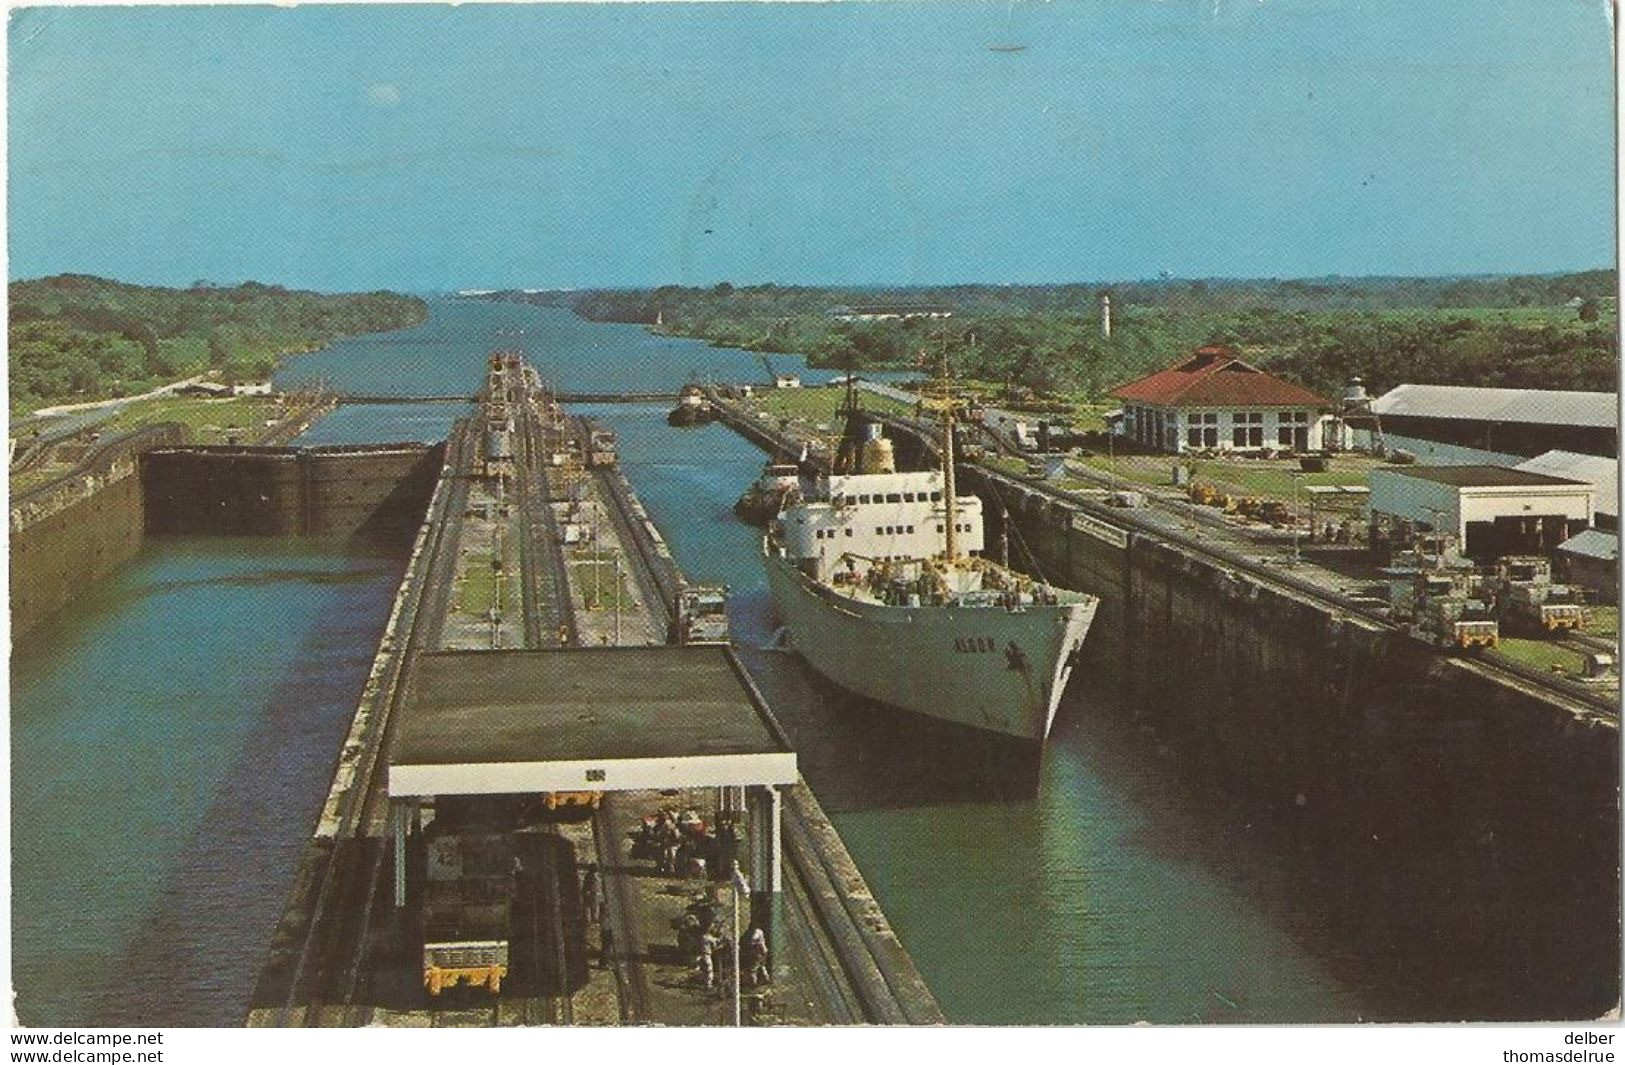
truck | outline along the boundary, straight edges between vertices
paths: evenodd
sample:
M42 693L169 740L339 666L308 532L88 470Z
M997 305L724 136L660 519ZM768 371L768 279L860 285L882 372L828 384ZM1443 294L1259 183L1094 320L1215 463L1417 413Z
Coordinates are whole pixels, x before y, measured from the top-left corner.
M509 968L514 849L509 834L474 828L459 830L435 821L426 831L427 868L422 915L422 970L424 987L431 996L438 996L444 989L462 984L486 989L492 995L499 994Z
M1587 621L1583 590L1577 586L1553 583L1550 559L1540 556L1502 556L1496 562L1497 600L1501 621L1510 628L1539 635L1545 635L1568 630L1584 630Z
M673 629L673 637L677 643L685 645L692 644L727 643L729 639L729 630L726 612L726 587L718 585L686 585L678 591L676 602L676 624Z
M1395 620L1404 622L1411 635L1435 646L1470 651L1498 646L1499 625L1494 612L1492 589L1487 579L1470 574L1435 570L1417 572L1409 580L1399 582L1393 587L1390 597L1391 613Z

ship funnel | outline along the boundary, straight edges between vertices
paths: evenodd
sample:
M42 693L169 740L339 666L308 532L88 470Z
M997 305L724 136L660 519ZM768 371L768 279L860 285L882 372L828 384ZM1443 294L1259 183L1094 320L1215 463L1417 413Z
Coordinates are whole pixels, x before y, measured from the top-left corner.
M894 452L892 442L879 434L879 425L871 426L876 434L865 441L862 452L862 465L864 473L895 473L896 469Z

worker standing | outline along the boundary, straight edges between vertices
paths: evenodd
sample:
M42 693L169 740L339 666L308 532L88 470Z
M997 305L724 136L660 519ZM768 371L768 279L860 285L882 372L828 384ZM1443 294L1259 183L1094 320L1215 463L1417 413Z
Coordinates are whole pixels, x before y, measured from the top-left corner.
M589 923L601 920L601 902L597 869L595 863L588 863L582 880L581 893L584 920Z
M699 975L705 988L709 990L715 988L715 973L714 954L722 945L721 939L708 929L702 936L698 961L699 965Z
M771 983L771 971L768 948L764 930L758 926L752 926L742 939L741 957L750 986L755 987Z

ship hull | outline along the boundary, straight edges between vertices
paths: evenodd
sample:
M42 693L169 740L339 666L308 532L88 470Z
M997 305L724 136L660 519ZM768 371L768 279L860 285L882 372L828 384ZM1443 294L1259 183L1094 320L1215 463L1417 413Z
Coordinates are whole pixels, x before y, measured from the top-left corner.
M998 607L889 606L856 601L817 584L780 556L766 552L764 561L772 595L793 648L816 670L838 686L866 698L911 712L1033 742L1043 742L1098 603L1092 598L1080 603L1033 606L1013 611Z

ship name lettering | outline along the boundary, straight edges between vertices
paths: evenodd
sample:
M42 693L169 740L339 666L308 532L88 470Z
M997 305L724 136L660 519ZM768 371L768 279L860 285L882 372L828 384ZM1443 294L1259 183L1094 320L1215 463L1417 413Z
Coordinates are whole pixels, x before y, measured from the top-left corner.
M995 642L989 637L961 637L954 640L954 651L962 653L991 653L995 648Z

